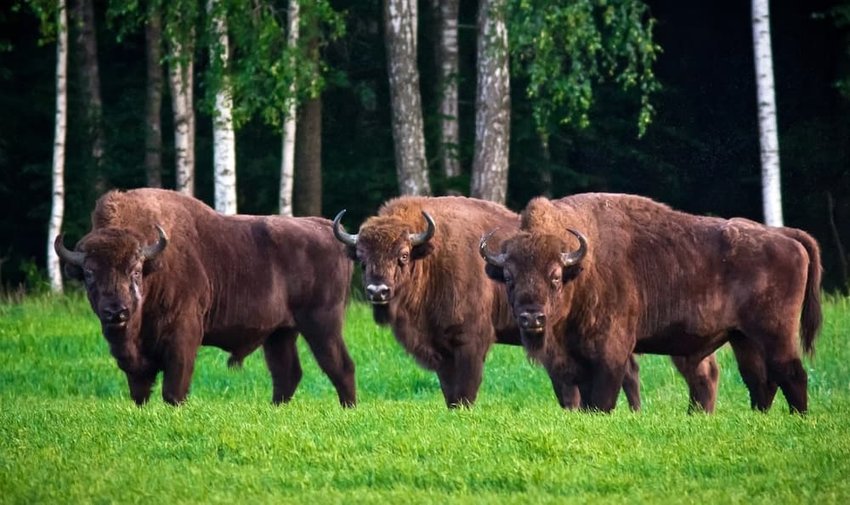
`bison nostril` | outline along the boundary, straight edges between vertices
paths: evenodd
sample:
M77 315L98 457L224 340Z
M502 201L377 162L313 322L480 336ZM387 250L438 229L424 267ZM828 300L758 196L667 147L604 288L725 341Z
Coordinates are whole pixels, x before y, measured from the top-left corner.
M521 312L518 317L518 321L521 327L525 329L532 328L540 328L545 324L546 318L545 314L541 312Z
M391 291L389 287L384 284L375 285L371 284L366 287L367 294L370 300L375 301L386 301L389 299Z
M103 309L103 319L107 322L126 322L129 318L129 310L126 306L120 305L118 306L113 306Z

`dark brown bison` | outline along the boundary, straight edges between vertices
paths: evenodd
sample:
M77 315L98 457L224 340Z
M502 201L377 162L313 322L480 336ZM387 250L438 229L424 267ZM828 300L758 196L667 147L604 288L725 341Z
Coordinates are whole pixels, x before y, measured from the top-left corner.
M485 230L496 228L507 234L518 228L519 216L498 204L464 197L402 197L387 202L375 216L363 223L357 235L349 235L342 230L339 223L345 211L339 213L334 222L334 231L338 239L347 245L350 256L362 265L366 298L371 303L376 323L390 325L398 341L423 367L437 372L446 403L450 407L474 403L482 378L483 363L490 346L496 343L519 345L519 331L511 315L504 287L487 279L482 270L484 262L476 252L477 241ZM711 408L716 390L716 366L713 381L710 377L711 370L680 367L699 397L705 399L705 408ZM630 359L623 384L630 406L639 410L640 401L637 363ZM570 407L580 403L578 388L568 390ZM559 391L564 385L553 381L554 388Z
M232 353L229 363L238 363L261 345L273 382L273 402L289 401L303 375L296 350L296 336L302 333L318 362L336 388L341 405L350 406L356 402L353 364L343 341L341 331L352 268L342 248L334 239L327 219L220 215L196 199L167 190L141 189L126 192L111 191L99 199L92 214L92 230L77 243L75 252L65 248L60 235L54 247L65 264L66 275L83 281L93 310L100 319L102 331L119 366L126 374L132 399L139 405L147 402L158 371L163 371L162 399L177 405L187 397L198 347L210 344Z
M819 295L821 268L818 244L803 231L790 228L770 228L747 220L692 216L638 196L592 193L552 201L542 198L532 200L522 214L521 231L502 242L500 254L489 251L485 235L480 244L488 275L506 284L511 306L521 328L522 342L529 355L543 364L551 376L579 386L591 409L611 410L631 352L655 353L686 357L687 363L697 363L730 341L754 408L769 409L779 386L793 411L807 410L807 377L800 360L798 331L805 351L812 352L821 317Z

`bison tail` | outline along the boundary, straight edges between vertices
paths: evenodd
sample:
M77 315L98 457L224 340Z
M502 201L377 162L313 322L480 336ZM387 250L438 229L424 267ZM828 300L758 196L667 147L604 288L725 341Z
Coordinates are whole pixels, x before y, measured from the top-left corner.
M822 323L821 299L820 301L822 269L820 250L818 243L810 234L794 228L782 228L783 233L801 243L807 251L809 258L805 296L803 304L801 320L801 338L804 350L811 356L814 352L814 342Z

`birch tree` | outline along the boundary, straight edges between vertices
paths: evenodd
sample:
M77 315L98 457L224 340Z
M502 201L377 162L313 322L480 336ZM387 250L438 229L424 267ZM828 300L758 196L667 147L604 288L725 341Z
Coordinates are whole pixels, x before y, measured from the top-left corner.
M62 280L60 262L53 245L56 238L60 232L64 214L64 174L67 107L67 71L68 49L68 28L66 4L65 0L58 0L57 23L56 100L54 143L52 169L52 202L47 237L47 268L52 292L62 293Z
M384 0L384 16L385 34L392 113L392 127L394 143L395 161L400 193L404 195L427 195L431 193L426 161L419 74L417 66L417 0Z
M208 0L207 6L212 34L210 48L211 71L214 78L209 81L215 84L215 101L213 113L214 204L217 211L223 214L231 215L237 213L236 188L235 140L232 93L229 83L228 67L229 55L229 42L227 30L227 14L220 0Z
M163 79L162 64L162 23L159 5L151 1L145 26L146 58L145 133L145 157L144 161L147 187L162 188L162 145L161 112Z
M286 109L283 127L279 209L282 216L293 216L293 200L295 148L296 134L296 107L297 101L295 79L290 86L289 94L291 98L286 105ZM287 46L293 50L298 47L299 29L299 0L289 0L287 25L288 29Z
M763 207L765 223L770 226L783 226L781 193L781 184L774 83L770 29L769 0L752 0L752 16L758 110Z
M169 50L169 82L172 104L175 141L175 170L176 188L179 192L190 195L194 195L195 155L195 121L193 91L194 81L194 53L195 21L197 17L197 7L192 0L180 0L167 3L166 31Z
M507 192L510 130L510 83L508 49L508 36L506 24L506 0L480 0L478 17L477 72L474 160L473 158L471 196L505 204Z
M447 177L455 177L461 174L461 169L458 150L460 142L458 116L458 83L459 69L458 46L458 24L459 0L431 0L436 4L435 15L438 22L437 27L438 102L440 137L438 154L443 175Z

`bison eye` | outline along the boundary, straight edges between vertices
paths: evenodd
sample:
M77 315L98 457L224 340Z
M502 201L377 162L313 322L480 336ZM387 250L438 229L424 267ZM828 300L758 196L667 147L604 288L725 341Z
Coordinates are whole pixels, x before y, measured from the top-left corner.
M399 263L403 265L408 263L409 259L409 253L407 252L403 252L399 257Z
M93 270L89 269L85 269L83 270L84 278L84 282L87 284L91 284L94 280L94 274Z
M513 284L514 280L512 274L505 270L503 273L503 278L506 285L510 286Z
M131 275L131 279L133 282L138 283L141 281L142 275L141 271L134 271Z

